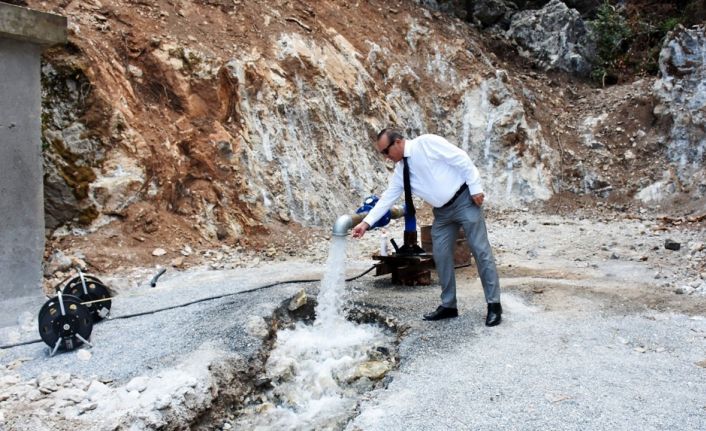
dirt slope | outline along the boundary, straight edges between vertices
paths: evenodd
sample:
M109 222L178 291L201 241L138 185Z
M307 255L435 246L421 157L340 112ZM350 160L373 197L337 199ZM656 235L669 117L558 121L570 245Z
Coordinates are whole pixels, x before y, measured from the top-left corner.
M203 251L218 249L221 255L280 260L292 255L319 257L308 250L325 235L337 214L354 209L363 194L380 190L388 171L369 149L368 142L378 128L389 123L408 123L411 133L434 132L459 136L459 123L450 118L469 104L456 87L495 79L498 70L506 70L510 78L496 78L520 107L527 124L496 139L504 150L532 154L552 176L554 196L545 208L550 211L594 211L599 201L607 209L634 215L641 205L632 198L637 190L661 178L665 127L653 115L652 79L604 89L565 76L541 74L457 18L425 9L410 1L294 1L254 2L215 0L189 1L28 1L28 6L69 16L70 45L46 53L44 137L48 198L48 227L58 228L48 242L47 258L56 249L81 258L92 272L109 273L136 266L169 265L181 267L204 261ZM652 208L659 213L697 216L703 203ZM528 149L527 130L540 130L539 147ZM61 271L47 284L56 283L63 275ZM167 253L153 257L156 247Z

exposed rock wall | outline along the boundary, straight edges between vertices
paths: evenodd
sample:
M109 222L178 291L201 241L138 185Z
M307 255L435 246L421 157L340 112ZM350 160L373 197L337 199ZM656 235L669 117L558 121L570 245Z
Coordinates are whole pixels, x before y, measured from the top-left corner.
M664 179L642 190L638 196L645 201L660 200L675 192L690 192L697 196L706 196L706 40L706 35L704 25L688 29L679 26L665 41L660 56L660 66L661 78L655 82L654 91L660 103L655 107L655 114L670 125L667 146L668 163L664 166L665 172Z
M75 5L72 36L77 52L70 53L85 65L76 72L89 81L91 106L71 102L77 98L44 98L50 126L44 131L47 142L63 142L47 154L48 164L61 165L55 154L73 160L84 176L68 181L65 175L54 175L49 188L67 208L52 226L77 218L74 207L96 209L87 219L98 226L114 217L131 219L130 205L139 200L189 219L205 236L222 238L279 222L295 221L307 225L324 225L357 207L366 194L383 192L390 170L371 145L378 129L393 124L403 128L410 137L429 132L441 134L468 151L481 170L490 199L495 205L511 205L551 196L552 168L557 154L546 145L541 126L527 115L519 81L498 67L463 22L433 14L421 8L393 9L381 4L369 14L371 28L386 29L380 33L347 26L330 9L359 16L364 11L346 12L345 5L317 4L296 14L281 5L212 6L183 3L176 13L141 5L138 14L125 15L123 1L109 5ZM251 39L234 38L235 49L222 49L220 40L178 36L173 26L156 35L140 31L142 17L160 21L203 16L214 21L234 16L237 12L255 20L266 31ZM66 74L62 85L71 86L76 74ZM50 59L46 77L55 77Z

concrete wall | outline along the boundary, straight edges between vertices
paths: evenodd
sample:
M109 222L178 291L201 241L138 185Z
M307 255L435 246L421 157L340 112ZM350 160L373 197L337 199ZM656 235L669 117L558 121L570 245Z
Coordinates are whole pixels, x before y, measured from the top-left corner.
M41 47L36 44L0 38L0 138L0 254L0 301L4 303L10 299L19 299L24 302L32 297L41 297L42 266L44 243L43 180L42 172L40 108L40 59ZM0 327L16 319L11 308L0 316ZM13 308L21 304L14 303Z
M41 287L44 244L44 234L43 175L41 145L41 110L40 57L43 45L61 41L61 33L54 27L63 25L63 39L67 22L63 18L18 7L0 3L0 327L17 324L18 313L31 311L35 316L44 300Z

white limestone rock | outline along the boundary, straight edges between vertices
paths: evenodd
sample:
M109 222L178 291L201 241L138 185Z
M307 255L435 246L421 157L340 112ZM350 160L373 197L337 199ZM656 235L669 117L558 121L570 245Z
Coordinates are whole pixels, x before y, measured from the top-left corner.
M150 378L143 376L133 378L126 386L127 391L133 391L142 392L146 389Z

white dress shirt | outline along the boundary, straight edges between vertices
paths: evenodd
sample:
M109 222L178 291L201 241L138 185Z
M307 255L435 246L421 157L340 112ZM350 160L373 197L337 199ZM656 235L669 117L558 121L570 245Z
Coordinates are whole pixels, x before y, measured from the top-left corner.
M434 207L441 207L451 199L464 182L468 185L470 194L474 195L483 192L479 172L466 152L439 136L431 134L426 134L405 142L404 155L409 165L411 189L413 194L421 198ZM384 215L404 192L404 183L403 178L404 160L396 163L394 171L389 180L388 187L376 205L363 220L371 226Z

